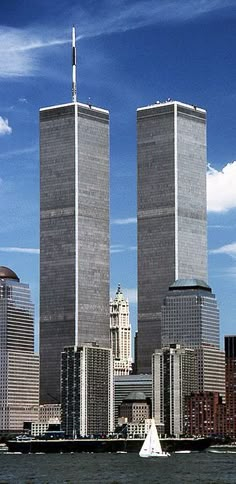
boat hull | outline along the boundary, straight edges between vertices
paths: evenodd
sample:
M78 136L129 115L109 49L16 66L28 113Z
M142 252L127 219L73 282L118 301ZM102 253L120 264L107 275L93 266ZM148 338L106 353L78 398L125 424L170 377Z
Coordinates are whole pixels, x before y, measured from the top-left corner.
M140 454L139 453L140 457L145 458L153 458L170 457L170 454L168 453L156 454L154 453L150 455L144 455Z
M141 439L79 439L71 440L63 439L59 440L38 440L20 441L12 440L7 443L10 452L33 453L39 452L48 453L56 453L85 452L104 453L108 452L117 453L115 452L139 453L144 441ZM181 450L202 451L210 446L212 440L205 438L200 439L162 439L161 444L163 451L170 453Z

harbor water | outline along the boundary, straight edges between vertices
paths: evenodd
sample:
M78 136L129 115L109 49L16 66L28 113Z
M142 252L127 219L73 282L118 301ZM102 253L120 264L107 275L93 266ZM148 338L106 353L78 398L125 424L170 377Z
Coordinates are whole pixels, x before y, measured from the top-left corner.
M189 454L173 454L170 458L164 459L157 458L149 459L140 458L137 454L29 454L0 454L0 484L88 484L92 483L125 484L192 484L198 483L205 484L236 484L236 453L220 453L198 452Z

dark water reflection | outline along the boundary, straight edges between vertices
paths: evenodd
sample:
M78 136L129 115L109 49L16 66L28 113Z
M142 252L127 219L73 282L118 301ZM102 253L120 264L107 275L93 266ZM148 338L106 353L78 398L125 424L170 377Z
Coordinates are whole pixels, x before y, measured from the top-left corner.
M12 454L0 455L0 484L55 484L88 484L92 483L127 484L193 484L197 483L206 484L236 484L236 454L225 454L193 453L173 455L168 459L143 459L135 454L62 454L46 455L38 454L24 455Z

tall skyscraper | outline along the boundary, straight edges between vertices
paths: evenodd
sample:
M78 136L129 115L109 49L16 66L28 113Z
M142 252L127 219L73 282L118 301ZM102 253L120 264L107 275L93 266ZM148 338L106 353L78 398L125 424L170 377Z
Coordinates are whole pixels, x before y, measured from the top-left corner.
M190 348L198 348L203 344L212 345L219 350L220 344L220 330L219 311L216 298L211 289L204 281L193 279L179 279L172 284L165 296L161 311L162 346L166 346L177 343Z
M157 424L164 424L165 432L169 435L179 435L183 433L184 429L184 420L185 400L188 395L197 389L197 382L195 354L193 349L181 348L180 345L171 345L171 346L160 350L156 350L153 356L152 375L153 373L153 416Z
M138 310L137 361L137 372L142 373L151 371L151 356L155 349L161 347L161 308L167 289L176 279L197 278L207 281L206 185L206 111L195 106L173 101L169 101L137 109L138 177Z
M79 347L73 347L65 348L62 354L61 381L62 428L67 436L71 437L105 433L107 434L113 431L113 363L112 350L108 348L103 348L92 344Z
M236 335L229 335L225 337L225 350L226 372L226 401L227 423L227 434L231 437L235 439L236 435Z
M18 277L11 269L2 266L0 269L0 430L22 430L24 420L34 419L38 415L39 393L39 358L34 352L34 308L31 299L29 285L22 283Z
M110 327L111 345L113 353L114 361L114 375L128 375L132 370L131 345L131 326L129 320L129 305L128 301L124 296L118 283L118 288L116 292L115 298L110 300Z
M225 359L224 352L220 350L220 328L219 311L217 301L210 287L203 281L195 279L179 279L171 285L163 301L161 317L162 337L162 345L166 346L177 343L184 347L195 349L198 382L197 391L202 392L208 391L213 392L219 392L224 398L225 392Z
M73 102L66 104L40 109L40 193L41 197L40 214L40 393L41 403L55 403L60 401L60 367L61 353L65 347L82 345L88 342L95 342L104 347L110 347L109 320L109 146L109 114L106 110L77 102L75 92L75 83L73 78Z

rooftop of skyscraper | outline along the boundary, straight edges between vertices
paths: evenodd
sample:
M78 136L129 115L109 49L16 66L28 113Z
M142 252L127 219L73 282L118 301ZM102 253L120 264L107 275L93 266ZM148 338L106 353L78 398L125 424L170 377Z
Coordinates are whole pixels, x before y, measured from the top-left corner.
M19 281L19 279L15 272L9 268L4 266L0 266L0 279L14 279L18 281Z
M182 101L173 100L170 98L166 98L168 99L164 101L160 101L158 100L153 104L149 105L138 108L137 111L139 111L153 108L157 108L165 106L172 105L176 104L185 108L186 108L200 112L205 113L206 113L206 110L197 106L193 104L189 104L181 102Z
M89 103L85 104L86 103L77 102L76 104L80 107L85 108L89 108L92 110L93 110L109 114L109 111L105 109L98 107L95 106ZM67 103L45 107L40 108L40 111L43 111L53 109L60 108L68 106L71 106L75 104L74 102L71 102Z
M208 291L211 292L211 289L209 285L204 281L199 279L193 279L195 278L191 279L179 279L174 282L169 288L170 290L174 290L191 289L203 289Z
M121 285L119 283L118 286L115 296L114 301L125 301L125 298L123 293L121 289Z

